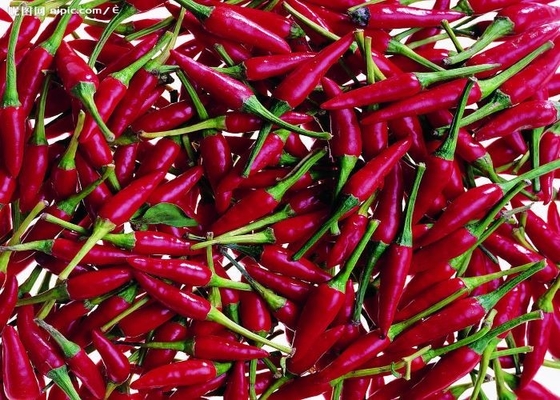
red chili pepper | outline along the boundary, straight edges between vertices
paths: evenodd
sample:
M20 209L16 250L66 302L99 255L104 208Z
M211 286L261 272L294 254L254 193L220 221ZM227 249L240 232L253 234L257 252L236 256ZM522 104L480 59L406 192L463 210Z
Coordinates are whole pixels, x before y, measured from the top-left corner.
M289 188L295 184L315 163L325 155L325 150L312 153L301 161L291 172L291 173L275 185L266 189L258 189L242 199L219 218L210 228L217 236L240 227L269 213L276 208ZM254 204L260 204L258 209L254 208Z
M541 310L543 317L542 319L529 322L527 328L527 343L534 350L524 356L523 363L523 367L518 387L519 389L523 389L531 382L542 365L546 354L553 327L554 309L553 299L560 286L560 279L557 279L535 302L533 306L533 310Z
M6 326L2 331L2 376L4 391L7 398L16 399L38 399L41 395L41 391L36 376L26 352L26 349L20 339L15 329L11 326Z
M273 224L270 226L276 243L292 243L306 238L311 234L325 221L328 216L328 209L321 209L317 211L294 216Z
M290 46L279 36L256 21L254 17L247 14L242 11L238 11L239 6L227 5L220 3L215 3L210 7L198 4L189 0L180 0L179 3L197 17L206 30L220 37L227 39L234 37L237 42L252 46L275 53L290 53Z
M131 388L139 390L186 386L204 382L214 378L224 373L231 367L231 363L217 363L204 360L194 359L184 360L152 369L130 384Z
M391 351L396 351L404 349L404 346L414 346L426 343L456 331L473 325L481 320L487 312L491 310L502 297L519 283L523 281L540 270L544 267L544 262L539 262L532 265L531 267L500 286L498 290L487 294L474 297L470 297L459 300L430 316L420 324L416 324L398 337L391 345Z
M478 140L485 140L502 136L507 135L519 129L530 129L549 125L557 122L559 118L559 106L554 101L528 101L521 103L502 112L475 132L475 138Z
M88 317L79 324L71 338L76 343L82 347L86 347L91 343L92 339L91 334L93 330L98 329L130 307L137 293L137 287L132 285L128 287L119 293L105 300L88 315Z
M23 18L23 14L19 14L15 19L11 30L7 55L7 68L6 89L4 93L0 107L0 128L3 153L4 166L8 173L13 177L17 177L22 167L25 147L26 127L25 121L27 114L23 108L18 94L17 85L17 75L15 60L15 54L16 44Z
M412 221L418 194L425 168L423 164L419 164L415 179L409 196L402 228L399 235L395 240L388 248L384 254L384 261L381 267L379 276L380 280L379 289L377 293L379 297L378 304L378 314L376 319L379 329L383 335L387 335L390 327L392 325L411 265L413 259L412 236Z
M228 377L227 373L223 373L215 378L207 381L207 382L191 385L187 387L183 387L174 392L171 398L176 397L177 399L190 398L200 398L200 397L218 390L226 383Z
M119 384L124 382L129 376L131 368L129 360L120 349L97 330L92 331L93 343L97 351L98 351L105 366L107 376L111 382Z
M312 346L312 344L326 329L330 323L334 321L345 300L345 292L348 281L353 270L367 243L370 239L374 231L377 226L377 222L370 222L364 235L341 270L331 279L327 282L322 283L311 290L299 316L295 332L293 343L293 348L295 349L294 362L300 357L305 355ZM316 310L323 310L323 313L317 313Z
M17 301L18 293L18 284L17 280L15 276L11 274L6 275L2 272L3 283L2 287L2 291L0 294L0 299L2 306L0 310L0 330L5 327L13 312Z
M335 191L335 195L339 193L350 175L358 159L362 152L362 133L358 118L354 110L350 107L345 107L332 111L330 115L331 132L334 136L329 143L332 156L339 160L340 166L340 172ZM340 95L342 91L336 82L324 77L321 82L326 95L330 98Z
M142 68L151 57L170 42L173 35L165 33L153 48L133 63L122 69L109 75L102 80L93 98L94 106L90 107L84 104L89 111L88 118L86 117L83 130L80 136L80 143L85 143L100 131L108 141L113 141L116 137L109 129L106 124L112 114L118 105L125 97L131 80L136 72ZM90 108L97 110L97 115L91 112Z
M331 135L323 132L311 132L285 122L273 114L264 107L249 88L243 84L225 75L215 71L195 61L172 50L171 55L189 78L197 82L211 95L220 99L221 103L237 111L243 111L252 113L263 119L286 129L305 135L322 138L329 138Z
M338 205L336 210L329 219L293 256L294 260L299 259L307 250L313 246L330 227L334 222L339 220L344 215L348 213L372 195L381 186L386 175L391 171L393 167L407 151L411 143L409 140L403 140L394 144L382 152L375 158L367 162L364 166L351 176L342 189L339 196Z
M134 275L136 279L149 295L167 307L181 315L195 320L216 322L246 337L259 342L263 342L281 350L288 349L284 346L272 343L236 324L217 309L211 305L209 301L203 298L162 282L147 275L136 271Z
M115 267L111 268L107 268L97 271L86 272L77 276L70 278L62 284L56 286L36 296L20 300L20 304L32 304L45 301L50 299L83 300L91 299L105 294L119 288L129 281L132 275L129 268L124 268Z
M419 72L415 73L402 73L394 75L386 79L342 93L322 104L321 108L329 110L333 110L374 104L399 100L408 97L421 91L431 85L440 81L476 74L479 70L473 69L470 67L466 67L445 71L440 71L423 73ZM489 66L479 66L482 70Z
M558 23L555 22L537 27L514 37L497 46L473 56L465 63L468 65L478 65L484 63L497 63L501 65L500 69L507 68L513 64L550 40L554 40L558 35ZM477 77L484 78L492 75L498 71L497 69L477 74Z
M223 72L237 76L250 81L259 81L286 74L298 67L302 63L316 55L310 52L292 52L288 54L280 54L252 57L235 66L224 69Z
M34 321L34 312L32 306L23 306L18 309L17 322L17 327L20 339L24 346L33 365L39 373L52 379L66 394L70 399L74 400L81 399L71 382L64 359L57 348L48 340L43 331L40 330Z
M203 336L195 336L184 341L163 342L151 341L144 346L150 348L155 348L172 349L184 352L196 358L217 361L245 361L267 357L269 355L267 351L253 346L246 345L230 339L214 335Z
M105 390L105 383L97 367L82 348L75 343L67 339L55 329L42 320L37 320L37 324L46 330L51 336L63 352L70 370L81 380L83 384L95 398L100 399L104 398Z
M239 361L234 363L229 373L225 391L223 395L225 400L244 400L249 397L248 388L248 382L246 376L246 371L245 362Z
M15 44L15 49L17 50L30 45L33 38L37 33L41 25L41 19L33 15L24 15L21 24L21 28L16 28L20 32L14 36L17 41ZM15 27L18 22L16 22L18 18L15 18L3 35L0 39L0 60L6 59L9 53L8 46L9 48L9 40Z
M317 283L324 282L330 279L331 275L309 260L304 258L294 261L292 259L292 253L288 250L282 247L274 245L250 246L230 245L232 249L250 256L270 271L275 272L312 283Z
M428 155L425 161L426 165L426 175L419 190L413 217L413 223L417 223L429 209L434 197L441 193L449 181L451 176L455 157L455 150L459 132L459 122L461 119L471 92L474 85L474 81L468 80L465 86L458 104L456 112L446 138L438 148L432 154Z
M379 29L389 29L410 28L431 27L440 25L442 20L454 21L463 17L464 13L455 11L429 10L394 4L372 4L349 11L350 19L358 26Z
M168 342L185 340L187 337L188 331L183 321L179 320L173 320L165 323L155 329L152 340L160 342ZM142 365L147 370L151 370L160 366L168 364L171 364L175 356L176 352L175 350L149 348L147 352Z
M539 164L542 165L554 161L560 153L560 133L555 125L545 131L540 140L539 145ZM539 178L542 194L541 198L544 204L552 204L553 196L553 185L554 173L551 172L543 175Z

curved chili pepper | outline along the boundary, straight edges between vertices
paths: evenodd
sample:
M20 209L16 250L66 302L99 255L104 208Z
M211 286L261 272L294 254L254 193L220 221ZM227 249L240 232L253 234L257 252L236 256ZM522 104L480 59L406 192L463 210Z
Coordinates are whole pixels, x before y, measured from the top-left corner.
M105 384L100 372L97 367L82 348L75 343L70 341L54 328L42 320L36 320L37 324L47 331L61 349L65 357L70 370L81 380L84 386L93 394L95 398L100 399L104 398L105 390Z
M44 332L40 330L34 321L34 314L32 306L23 306L18 309L17 322L19 337L24 346L33 365L39 373L52 379L65 393L71 399L81 399L71 382L64 359L55 346L45 337Z
M129 376L131 368L128 358L110 341L97 330L93 330L92 335L93 343L97 351L98 351L105 366L107 376L111 382L119 384L125 381Z
M229 373L225 391L223 396L225 400L244 400L249 397L248 388L248 382L246 378L246 371L245 362L239 361L234 363Z
M310 285L304 282L265 270L250 258L247 258L243 260L246 270L253 279L266 287L270 288L275 292L297 303L305 300L310 289Z
M73 301L59 308L54 312L49 314L45 319L47 323L48 323L66 336L70 336L72 334L82 318L93 308L85 301Z
M208 394L218 390L222 387L227 380L228 376L227 373L222 373L222 374L213 379L208 380L207 382L191 385L187 387L183 387L178 389L171 397L175 397L179 399L186 398L198 398L206 394Z
M305 354L312 347L312 343L324 332L330 323L334 321L345 300L345 292L348 281L353 270L367 243L370 239L377 226L377 222L370 222L364 235L345 264L343 269L327 282L320 284L311 290L299 316L295 332L293 343L293 348L295 349L294 362ZM317 309L325 310L320 314L315 313Z
M307 237L311 234L325 221L328 216L328 209L321 209L317 211L291 217L271 225L272 233L275 239L275 243L291 243L296 242Z
M322 132L311 132L291 124L286 123L264 107L249 88L240 82L233 79L224 74L215 71L171 49L171 54L174 59L190 79L199 82L202 87L210 94L219 98L221 102L234 110L250 112L265 120L284 128L305 135L322 138L330 138L330 134Z
M375 158L367 162L364 166L351 176L342 189L339 197L338 206L336 210L322 228L315 232L313 236L294 254L293 259L297 260L320 239L323 234L329 229L331 225L371 196L381 185L385 177L410 147L411 142L408 140L401 140L383 151Z
M4 392L8 398L19 399L36 399L40 397L41 393L35 374L28 357L24 346L19 338L18 334L12 326L6 326L2 331L2 376Z

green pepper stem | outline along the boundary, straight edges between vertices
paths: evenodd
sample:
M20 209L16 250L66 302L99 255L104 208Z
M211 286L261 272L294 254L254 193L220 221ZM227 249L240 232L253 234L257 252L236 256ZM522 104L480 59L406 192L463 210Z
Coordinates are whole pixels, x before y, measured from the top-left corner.
M88 64L93 70L98 57L111 35L123 21L137 13L136 12L136 8L132 5L127 2L124 2L121 8L116 16L109 22L104 30L101 35L89 58Z
M17 107L21 106L17 89L17 68L15 58L16 46L18 37L24 16L24 12L19 12L16 16L13 22L9 38L6 62L6 73L5 90L2 101L1 107L5 108L12 107Z
M288 354L292 353L292 349L288 346L273 342L256 334L237 324L224 315L221 311L213 307L212 307L210 311L207 316L207 320L218 323L234 332L239 334L258 343L261 343L272 347L278 350Z
M514 27L514 23L509 18L497 17L490 26L488 26L481 37L470 47L466 50L455 55L451 56L443 61L448 65L452 65L466 60L489 45L495 40L513 31Z
M224 245L241 243L248 244L274 243L275 239L273 232L271 228L268 228L263 231L251 234L244 235L230 236L223 236L213 239L198 243L190 247L193 250L197 250L218 244Z
M47 377L53 381L57 386L61 388L64 393L72 400L78 400L82 399L74 387L70 378L68 372L66 365L53 369L47 374Z
M58 330L41 319L35 319L35 321L38 325L49 333L49 334L59 346L63 353L66 358L71 358L83 350L79 345L69 340L61 333Z
M161 137L165 137L183 135L201 130L212 129L226 130L225 122L226 116L220 116L211 119L207 119L190 126L183 127L176 129L166 131L146 132L140 132L141 137L149 139Z

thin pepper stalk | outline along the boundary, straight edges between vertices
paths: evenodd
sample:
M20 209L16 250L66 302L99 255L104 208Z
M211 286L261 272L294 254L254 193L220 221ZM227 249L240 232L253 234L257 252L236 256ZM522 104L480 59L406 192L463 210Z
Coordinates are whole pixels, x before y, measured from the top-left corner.
M25 144L26 131L25 126L26 113L25 113L19 98L17 87L17 70L15 60L16 45L18 36L22 23L24 13L20 12L16 17L12 26L12 30L10 34L7 57L6 80L6 86L0 107L0 132L2 132L3 164L8 173L13 177L17 177L22 167Z
M492 24L485 30L483 35L470 47L465 51L449 57L445 61L446 64L451 65L464 61L468 59L475 54L497 39L508 34L518 34L541 25L557 21L560 12L555 7L544 4L529 4L521 3L504 8L499 11Z
M293 346L295 353L293 356L294 362L301 357L304 357L306 352L312 347L315 340L325 331L328 326L336 317L344 302L347 283L361 255L380 221L370 221L363 237L358 244L356 248L341 270L332 278L327 282L321 283L315 288L311 290L299 316L293 340ZM317 313L317 310L325 310L321 313Z
M380 284L378 292L378 307L377 324L383 335L387 334L393 322L401 296L403 292L407 276L409 272L413 257L412 228L412 221L418 194L424 172L426 167L423 163L419 163L416 175L406 208L405 216L402 229L399 235L396 239L389 247L386 254L384 255L385 259L380 272Z
M64 337L61 333L41 319L36 319L35 322L41 327L47 331L54 340L60 347L63 352L71 372L73 372L83 383L94 397L100 399L104 398L105 390L105 383L97 367L82 348L73 342Z
M13 233L11 238L7 243L8 246L11 246L19 244L24 233L29 227L34 219L46 208L47 204L45 201L39 201L17 228ZM0 255L0 274L7 273L10 260L11 252L9 251L3 251Z
M86 114L81 109L77 118L75 129L66 149L59 162L51 171L50 179L53 190L57 200L65 199L75 194L78 183L78 174L75 161L76 153L78 146L78 139L82 131Z
M143 273L135 272L134 275L136 279L149 295L177 313L188 318L192 318L196 320L216 322L233 331L239 334L257 342L266 344L283 352L287 353L291 353L291 348L277 343L272 342L240 326L229 319L220 311L209 303L206 299L184 291L153 278Z
M367 162L361 169L351 176L342 189L337 202L337 208L327 222L305 243L301 247L294 255L292 259L297 260L303 256L322 236L331 226L341 218L370 197L381 185L385 177L400 160L408 150L411 144L410 140L406 139L397 142L390 147L381 152L377 157Z

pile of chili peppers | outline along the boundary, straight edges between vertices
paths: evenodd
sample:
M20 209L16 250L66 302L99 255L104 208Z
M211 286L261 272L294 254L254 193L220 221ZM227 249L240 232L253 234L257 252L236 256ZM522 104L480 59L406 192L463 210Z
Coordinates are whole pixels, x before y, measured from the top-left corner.
M560 369L560 220L556 181L560 171L560 73L560 7L553 2L514 0L405 1L317 0L39 0L14 2L1 9L0 66L0 344L2 399L198 399L218 396L225 399L301 399L316 396L338 400L389 399L558 399L537 376L538 371Z

